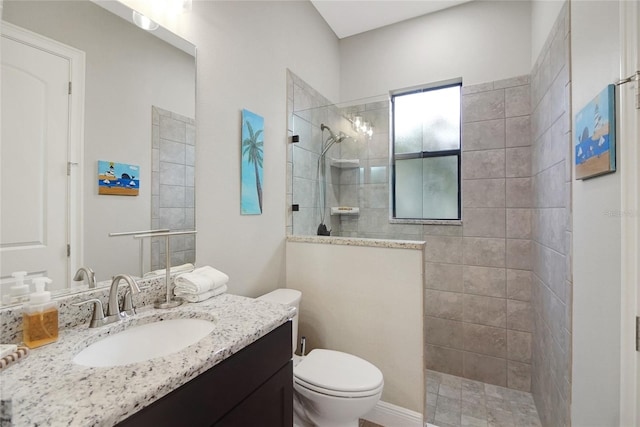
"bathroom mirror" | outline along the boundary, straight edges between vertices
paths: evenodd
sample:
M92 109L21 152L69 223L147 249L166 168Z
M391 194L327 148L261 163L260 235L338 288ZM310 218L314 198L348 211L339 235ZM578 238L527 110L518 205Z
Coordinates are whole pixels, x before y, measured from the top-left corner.
M195 211L194 188L172 188L178 174L194 176L195 124L195 47L162 27L154 31L145 31L114 13L131 19L132 11L118 1L94 2L88 0L56 1L5 0L2 9L3 28L2 69L3 78L2 119L2 166L8 170L11 162L23 168L14 179L3 179L2 204L1 290L4 296L12 283L11 271L26 270L31 274L55 276L51 289L59 293L82 291L82 284L72 280L76 267L87 266L93 269L99 282L121 273L139 274L152 269L150 240L144 242L142 268L140 261L140 242L131 236L109 237L109 233L144 230L166 227L163 220L183 215L182 229L194 229ZM68 136L80 141L80 145L70 147L68 156L54 156L57 150L35 146L35 156L28 152L16 153L21 133L36 126L40 116L16 119L21 101L27 97L5 84L5 75L12 65L4 63L11 49L5 48L7 32L15 29L30 40L40 40L46 46L39 50L51 53L50 45L79 52L72 62L85 62L80 78L75 81L77 71L70 71L69 113L62 113L60 122L69 122ZM99 169L99 160L134 166L128 185L138 180L138 195L99 195L99 177L110 171ZM46 171L62 171L63 181L70 176L66 189L54 191L48 175L40 173L33 184L12 192L7 189L10 182L16 188L20 182L30 184L28 177L41 166ZM39 266L26 259L27 248L55 244L64 249L57 249L53 257L39 256ZM47 207L44 214L30 214L30 210L21 208L21 199ZM11 121L21 123L9 138L5 133ZM164 196L159 187L189 192L185 195L172 193ZM50 206L61 201L61 213L54 217ZM181 241L175 248L182 250L191 242ZM181 156L175 151L179 145L188 153ZM33 230L30 235L20 236L20 230ZM58 130L59 122L45 128ZM52 271L61 264L66 265L60 272ZM189 259L195 259L195 244ZM49 232L58 229L58 238Z

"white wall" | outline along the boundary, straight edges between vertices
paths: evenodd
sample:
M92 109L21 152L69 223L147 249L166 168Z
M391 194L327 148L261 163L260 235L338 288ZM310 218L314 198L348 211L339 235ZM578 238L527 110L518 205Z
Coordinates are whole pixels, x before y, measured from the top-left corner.
M554 24L565 1L566 0L531 0L531 65L534 65Z
M288 241L287 246L287 287L300 290L302 297L299 319L299 336L306 336L308 352L314 348L327 348L351 353L371 362L383 372L385 382L382 400L419 413L424 412L423 312L423 250L337 245L330 244L294 242Z
M329 98L338 99L339 59L337 38L309 2L271 1L195 1L191 11L174 20L157 18L161 22L197 46L197 109L196 187L197 263L213 265L230 275L230 293L255 296L285 285L285 216L287 127L286 118L286 67L291 69ZM256 216L240 216L240 115L243 107L265 117L264 148L264 214ZM127 1L126 3L154 17L148 1Z
M84 156L84 264L95 270L98 280L106 280L117 274L125 272L135 274L139 272L139 243L130 237L108 238L108 232L143 230L151 227L151 106L155 105L188 117L195 117L195 65L194 58L87 1L14 1L5 3L3 19L86 52ZM140 195L135 197L97 195L97 163L98 159L140 165Z
M508 78L529 73L531 68L530 53L531 36L530 5L529 1L474 1L445 10L340 40L341 78L341 100L345 101L387 93L391 90L461 77L465 86Z
M573 181L573 226L574 230L573 257L574 288L573 293L573 359L572 424L576 426L619 426L620 332L621 288L620 265L620 217L615 214L620 212L620 172L585 181ZM574 115L603 89L618 78L620 48L617 29L619 18L617 1L573 1L571 5L572 57L572 107ZM597 28L608 28L612 31L593 31Z

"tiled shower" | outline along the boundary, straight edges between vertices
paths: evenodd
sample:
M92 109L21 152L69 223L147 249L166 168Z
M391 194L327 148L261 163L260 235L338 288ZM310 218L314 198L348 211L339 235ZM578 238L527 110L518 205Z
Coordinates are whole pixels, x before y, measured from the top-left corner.
M428 369L524 391L530 391L532 313L530 304L531 266L531 157L529 131L529 76L521 76L516 78L464 87L462 117L463 125L462 186L463 226L424 226L424 238L426 242L425 295L426 360Z
M372 122L375 131L371 139L362 136L342 143L338 154L345 159L360 159L359 168L330 170L329 199L339 206L359 206L361 215L331 217L331 227L339 236L418 240L426 240L425 292L426 368L524 391L530 391L532 312L530 303L531 275L531 170L529 76L463 87L463 185L463 225L393 224L389 220L389 103L384 101L368 102L341 108L331 105L296 76L292 74L293 96L290 100L293 105L292 133L300 136L300 145L292 144L292 203L300 203L299 211L292 213L292 234L314 235L318 213L313 204L314 152L311 144L320 145L319 121L326 120L339 127L341 114L357 113ZM304 164L299 172L301 157L312 167L311 175ZM332 122L327 119L332 115L338 116Z
M297 135L300 142L290 144L288 167L288 200L293 204L297 204L299 210L294 212L288 209L288 234L299 235L315 235L320 221L318 185L318 160L321 144L328 136L327 131L323 134L320 129L321 124L327 125L336 133L341 131L351 137L335 145L327 152L326 171L327 187L325 222L332 236L414 240L422 240L423 226L418 224L394 224L389 222L389 104L386 96L373 97L350 104L336 105L332 103L293 73L289 72L289 130L290 136ZM347 118L358 115L373 124L373 133L371 137L355 132ZM330 215L330 207L359 207L359 215ZM347 160L346 165L337 165L333 158ZM357 166L353 167L353 161L357 161Z
M569 412L571 327L570 211L571 207L569 28L568 7L566 3L531 74L469 86L462 83L462 224L399 224L389 220L389 96L376 97L345 105L334 105L293 73L288 73L289 136L298 135L301 142L289 144L287 184L287 235L315 235L319 217L317 201L317 160L322 139L321 122L354 137L332 147L329 156L359 161L357 168L347 169L328 166L327 206L358 206L359 216L324 216L328 227L337 236L425 241L425 369L520 391L532 392L543 425L567 425ZM369 118L375 127L373 137L355 136L347 118L355 114Z

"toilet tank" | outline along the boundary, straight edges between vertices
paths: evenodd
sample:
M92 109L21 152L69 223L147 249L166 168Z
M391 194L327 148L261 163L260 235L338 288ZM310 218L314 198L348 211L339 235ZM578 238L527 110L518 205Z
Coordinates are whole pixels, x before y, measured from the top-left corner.
M259 297L257 299L283 304L296 308L296 314L292 320L292 353L295 353L297 347L298 319L298 315L301 297L301 292L294 289L290 289L280 288Z

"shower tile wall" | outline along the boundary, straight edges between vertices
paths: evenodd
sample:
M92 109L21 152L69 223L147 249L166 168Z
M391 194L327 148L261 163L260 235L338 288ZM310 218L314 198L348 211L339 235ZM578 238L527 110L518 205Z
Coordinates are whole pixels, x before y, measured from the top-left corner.
M518 390L531 391L531 350L533 326L531 303L531 193L530 98L529 75L515 78L463 87L462 197L463 205L463 226L424 225L424 238L426 242L425 297L426 362L429 369Z
M194 176L195 160L195 120L154 106L152 106L152 228L167 228L173 231L195 229L195 180ZM175 236L170 239L171 265L195 262L195 236ZM153 238L151 245L151 271L165 267L165 238Z
M532 391L543 426L569 426L569 410L571 382L571 321L572 299L571 248L572 237L571 224L571 182L572 178L570 88L570 33L569 5L566 1L561 12L532 71L532 163L533 183L532 248L533 270L532 293L533 317Z

